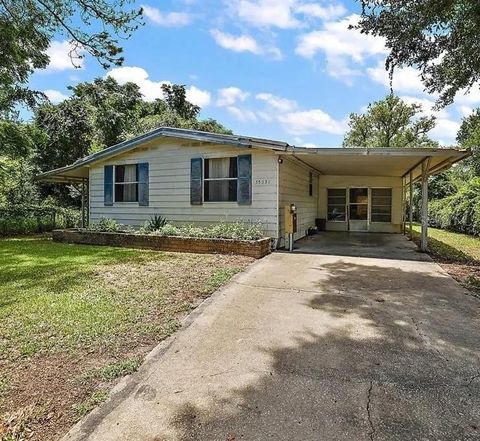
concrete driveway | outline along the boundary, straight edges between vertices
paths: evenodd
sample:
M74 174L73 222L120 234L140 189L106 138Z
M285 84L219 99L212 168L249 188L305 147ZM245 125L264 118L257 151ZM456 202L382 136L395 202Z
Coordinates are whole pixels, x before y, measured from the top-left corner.
M319 243L306 241L296 253L275 253L258 262L215 295L190 317L183 330L157 348L137 374L121 383L109 401L72 429L66 440L156 440L230 440L480 440L480 301L469 295L436 265L417 253L412 245L401 236L389 236L396 243L371 257L351 257L352 243L361 239L346 236L343 247L337 243L337 255L308 254Z

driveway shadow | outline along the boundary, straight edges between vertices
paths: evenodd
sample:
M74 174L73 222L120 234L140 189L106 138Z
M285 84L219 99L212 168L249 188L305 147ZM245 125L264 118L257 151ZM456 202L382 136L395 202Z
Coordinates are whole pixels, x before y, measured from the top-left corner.
M307 314L319 314L319 331L305 328L294 344L287 347L263 348L259 342L259 351L266 352L271 360L271 368L248 386L231 390L213 391L203 405L187 401L177 411L171 422L181 440L418 440L480 440L480 346L479 301L463 294L453 280L441 274L340 261L313 268L319 272L317 287L320 294L305 294L303 305ZM345 324L340 328L321 333L322 318L335 319Z

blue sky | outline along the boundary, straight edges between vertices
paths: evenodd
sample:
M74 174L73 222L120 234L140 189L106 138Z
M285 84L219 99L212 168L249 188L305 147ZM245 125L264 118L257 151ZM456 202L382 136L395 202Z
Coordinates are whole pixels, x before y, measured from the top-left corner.
M386 54L383 40L348 30L348 25L356 22L360 8L359 2L343 0L192 0L158 1L138 2L145 9L145 25L124 43L125 64L105 72L93 58L85 57L79 70L73 67L68 57L69 43L60 36L50 46L51 63L46 70L35 73L31 80L32 87L45 91L54 103L68 96L67 86L110 74L120 82L133 81L139 85L146 99L161 97L162 82L178 83L187 85L189 99L202 107L202 118L213 117L237 133L283 140L295 145L341 146L349 113L362 112L369 103L385 96L388 91L388 77L383 67ZM394 79L394 91L408 102L420 102L426 114L436 114L438 121L430 136L445 145L453 143L462 117L480 104L480 92L477 88L469 94L459 94L454 104L439 112L431 110L436 97L425 94L416 69L406 68L397 72Z

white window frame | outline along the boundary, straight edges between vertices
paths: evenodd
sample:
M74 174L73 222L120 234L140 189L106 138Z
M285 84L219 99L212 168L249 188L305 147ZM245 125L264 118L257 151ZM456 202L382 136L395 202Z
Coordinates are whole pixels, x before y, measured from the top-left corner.
M114 203L119 204L138 204L139 202L139 193L138 195L139 182L137 178L137 181L127 182L116 182L116 178L117 168L119 166L131 166L133 165L137 167L136 174L138 178L138 175L138 163L130 163L126 164L117 164L113 166L113 197ZM117 185L125 185L127 184L137 184L137 200L135 201L117 201L116 188Z
M237 159L239 155L224 155L220 156L204 156L202 166L203 167L202 174L202 200L204 204L227 204L232 205L238 203L238 190L237 192L236 201L205 201L205 182L224 181L237 181L237 191L238 189L238 164L237 167L237 178L205 178L205 168L206 160L217 159L231 159L233 158Z
M393 188L391 187L371 187L370 190L370 199L369 216L369 220L371 223L380 224L392 224L393 216ZM372 190L389 190L391 191L391 195L390 200L391 198L390 209L390 222L382 221L374 221L372 220L373 208L373 199ZM388 207L388 205L378 205L378 204L375 206ZM381 215L383 213L376 213Z
M342 223L347 223L348 219L348 188L346 187L328 187L327 190L327 213L326 220L327 222ZM345 206L344 204L345 212L345 216L344 220L330 220L328 219L329 213L329 208L330 204L328 202L329 197L328 195L328 191L331 190L344 190L345 192ZM331 204L337 206L343 206L340 204Z

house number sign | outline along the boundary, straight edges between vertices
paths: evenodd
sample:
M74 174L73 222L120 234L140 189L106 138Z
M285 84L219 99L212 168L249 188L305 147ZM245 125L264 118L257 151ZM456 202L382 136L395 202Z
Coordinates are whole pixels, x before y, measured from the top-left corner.
M255 179L255 184L258 185L269 185L271 183L271 179L263 178L257 178L259 179Z

